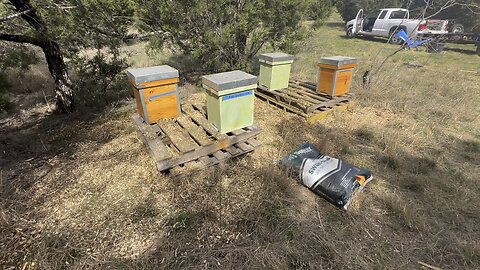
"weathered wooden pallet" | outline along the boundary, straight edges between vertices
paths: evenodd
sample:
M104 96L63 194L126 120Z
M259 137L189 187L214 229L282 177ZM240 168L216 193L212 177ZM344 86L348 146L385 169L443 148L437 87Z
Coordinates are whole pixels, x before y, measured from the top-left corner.
M244 128L225 134L219 134L216 128L207 121L205 110L200 106L185 104L182 106L183 114L176 119L162 120L153 125L147 125L139 115L135 115L133 118L138 135L148 148L159 172L170 172L174 174L179 174L185 171L199 169L220 163L235 157L237 157L253 151L261 145L256 139L261 130L255 125Z
M314 122L325 118L330 113L335 110L343 110L347 108L353 96L350 94L338 97L332 97L325 94L316 93L316 86L311 83L294 80L289 83L289 88L274 91L270 91L266 88L262 86L257 87L256 96L264 100L268 103L272 103L277 106L306 118L308 122Z

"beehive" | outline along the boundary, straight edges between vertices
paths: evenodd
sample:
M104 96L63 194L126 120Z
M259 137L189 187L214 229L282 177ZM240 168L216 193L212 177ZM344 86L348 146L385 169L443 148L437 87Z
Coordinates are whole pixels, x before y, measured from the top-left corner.
M257 86L257 77L241 71L227 72L204 76L202 78L202 83L207 93L207 107L208 121L214 125L218 129L219 133L224 134L248 126L253 125L254 99L254 91Z
M319 79L317 87L317 93L324 93L331 96L341 96L346 94L349 90L351 85L351 81L353 70L357 65L357 59L349 57L339 56L333 56L335 57L321 58L319 64L320 70L319 75Z
M282 53L269 53L265 54L261 54L259 57L260 66L259 85L265 87L269 90L276 90L288 88L289 79L290 77L291 67L294 60L294 56L288 54Z
M166 118L174 118L180 115L180 100L178 90L179 75L178 70L166 65L145 68L131 69L127 71L128 78L133 87L135 97L138 111L146 123L151 124L156 123L158 120Z

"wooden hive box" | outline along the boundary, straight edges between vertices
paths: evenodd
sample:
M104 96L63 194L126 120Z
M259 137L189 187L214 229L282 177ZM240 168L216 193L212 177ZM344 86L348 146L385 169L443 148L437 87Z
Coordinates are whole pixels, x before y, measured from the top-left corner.
M207 109L208 121L214 125L218 130L221 135L235 130L253 125L254 99L254 92L257 86L257 77L242 71L233 71L204 76L202 78L202 84L207 93Z
M317 86L317 93L324 93L331 96L342 96L348 93L351 85L353 70L357 65L357 59L349 57L339 56L335 56L333 57L321 58L319 62L320 71L319 74L319 80Z
M131 84L132 84L139 114L140 114L146 123L153 124L162 119L178 117L181 113L180 106L180 101L178 88L179 76L178 70L166 65L161 66L133 69L127 70L127 75Z
M294 56L288 54L277 52L279 53L273 53L261 54L259 57L260 66L259 85L265 87L269 90L278 90L288 88L289 81L291 69L292 64L294 60Z

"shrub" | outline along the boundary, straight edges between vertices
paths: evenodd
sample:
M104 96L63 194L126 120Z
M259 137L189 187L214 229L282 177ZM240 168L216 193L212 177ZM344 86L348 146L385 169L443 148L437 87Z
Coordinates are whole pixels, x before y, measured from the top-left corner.
M195 58L204 70L221 71L246 68L249 61L254 58L258 51L266 45L270 45L273 49L293 53L299 40L304 37L305 32L301 25L301 21L305 16L309 1L283 0L261 0L243 1L209 0L192 1L188 0L166 1L140 1L142 24L143 31L156 31L160 34L151 40L151 47L158 49L168 47L179 48L182 52Z

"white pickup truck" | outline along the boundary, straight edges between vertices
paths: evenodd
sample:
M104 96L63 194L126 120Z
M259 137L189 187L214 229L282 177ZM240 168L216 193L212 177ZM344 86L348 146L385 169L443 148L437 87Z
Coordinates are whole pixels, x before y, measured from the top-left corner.
M372 15L365 16L363 9L359 10L356 18L347 22L345 29L347 37L352 38L359 36L376 36L389 38L389 42L393 44L398 44L402 42L395 34L402 29L411 37L415 38L418 34L441 35L448 33L448 21L444 20L427 20L409 19L410 15L408 9L394 8L387 8L379 10Z

